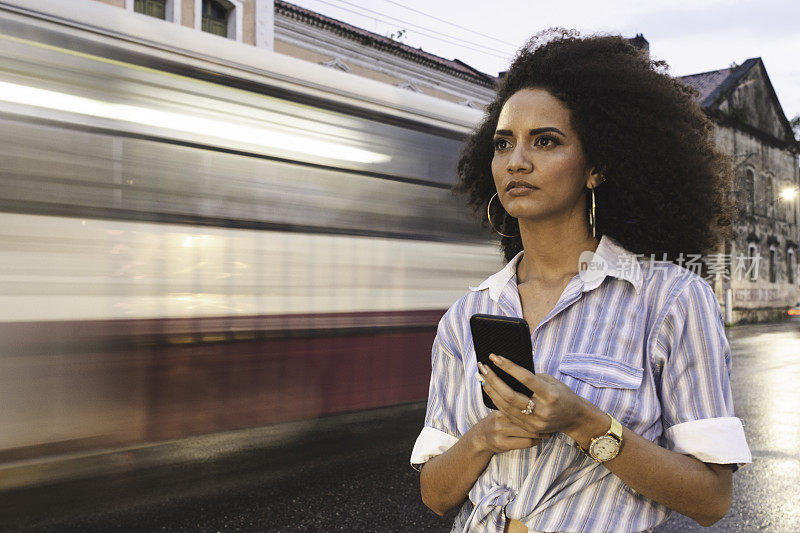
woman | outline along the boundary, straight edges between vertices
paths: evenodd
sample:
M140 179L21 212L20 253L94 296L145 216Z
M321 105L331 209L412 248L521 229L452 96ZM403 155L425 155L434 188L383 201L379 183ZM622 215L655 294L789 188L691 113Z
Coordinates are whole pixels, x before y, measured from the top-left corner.
M751 460L740 419L734 417L729 378L730 351L717 298L703 276L679 264L691 254L705 253L729 236L732 207L728 202L730 165L714 144L711 124L694 101L695 92L666 74L666 63L651 60L619 36L577 37L577 33L561 29L555 38L539 43L548 32L537 35L517 54L481 124L468 141L459 162L457 192L468 192L471 206L499 233L507 265L454 303L440 320L432 351L432 372L425 424L412 452L411 465L420 470L422 502L441 515L461 505L451 531L520 533L529 531L644 532L664 521L674 509L707 526L719 520L730 507L733 470ZM535 393L530 398L507 387L491 367L477 367L468 321L474 312L525 318L530 328L536 374L494 356L493 363L525 384ZM482 404L481 385L499 408L491 411Z

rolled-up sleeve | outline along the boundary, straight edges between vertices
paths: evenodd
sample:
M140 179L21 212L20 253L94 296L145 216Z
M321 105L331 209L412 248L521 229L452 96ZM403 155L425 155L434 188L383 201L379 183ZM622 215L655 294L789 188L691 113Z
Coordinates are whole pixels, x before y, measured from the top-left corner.
M458 354L457 344L450 319L452 314L448 312L440 320L431 352L431 375L424 427L415 442L410 459L411 466L419 471L424 463L431 458L444 452L457 442L461 435L459 431L456 418L458 405L462 398L464 387L463 365Z
M752 461L741 420L734 415L730 378L731 368L731 350L725 333L722 313L715 294L708 283L698 277L685 284L664 311L651 351L652 363L660 372L659 388L662 412L661 419L663 431L661 442L663 446L676 452L692 456L704 462L723 464L735 464L736 468Z

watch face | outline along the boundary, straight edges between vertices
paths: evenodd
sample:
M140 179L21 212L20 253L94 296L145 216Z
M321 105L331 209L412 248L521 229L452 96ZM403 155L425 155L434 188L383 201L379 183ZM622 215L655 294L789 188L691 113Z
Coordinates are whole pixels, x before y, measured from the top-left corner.
M598 461L606 461L615 457L619 450L619 442L611 436L604 435L593 442L589 449L590 454Z

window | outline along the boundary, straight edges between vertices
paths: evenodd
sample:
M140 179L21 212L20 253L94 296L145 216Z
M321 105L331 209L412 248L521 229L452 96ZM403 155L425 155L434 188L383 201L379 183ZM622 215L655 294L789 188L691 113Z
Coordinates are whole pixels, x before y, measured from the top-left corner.
M777 201L779 214L780 219L792 223L796 223L795 210L795 205L797 200L794 196L785 198L780 195ZM780 186L780 193L792 190L796 188L790 180L784 180Z
M202 30L207 32L225 37L228 37L227 27L228 29L228 13L229 9L220 2L215 0L203 0L202 5Z
M182 0L124 0L125 10L171 22L180 23L181 3Z
M124 0L125 10L171 22L180 23L181 5L182 0Z
M771 283L776 283L776 270L777 272L776 263L776 251L774 246L770 246L769 265L769 279Z
M750 271L749 281L756 281L758 278L758 270L759 262L756 258L757 251L757 247L755 243L748 243L748 267Z
M755 200L754 187L754 171L751 169L747 169L745 173L745 200L747 212L751 215L754 211L754 204Z
M790 248L787 252L787 273L788 283L793 284L795 279L796 262L794 250Z
M772 216L773 212L774 204L774 199L773 182L772 177L767 177L766 182L765 208L764 212L765 212L767 216Z
M161 19L166 21L166 0L135 0L134 5L134 11L146 15Z
M221 36L240 42L242 41L243 5L242 0L194 0L194 25L195 29Z

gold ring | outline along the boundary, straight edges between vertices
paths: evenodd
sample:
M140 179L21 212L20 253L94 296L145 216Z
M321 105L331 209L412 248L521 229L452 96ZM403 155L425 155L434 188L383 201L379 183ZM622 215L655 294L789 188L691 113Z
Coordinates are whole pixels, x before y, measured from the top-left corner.
M521 411L522 414L531 415L533 411L535 406L535 402L534 401L533 396L531 396L525 409Z

